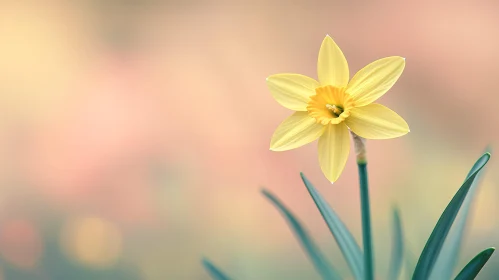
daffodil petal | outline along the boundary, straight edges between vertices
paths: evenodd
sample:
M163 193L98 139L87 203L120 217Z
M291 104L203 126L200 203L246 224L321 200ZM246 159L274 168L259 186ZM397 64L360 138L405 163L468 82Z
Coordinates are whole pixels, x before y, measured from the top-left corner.
M356 134L367 139L387 139L399 137L406 134L410 131L408 125L403 118L393 111L383 105L374 103L366 106L354 108L350 110L350 116L345 121L349 128Z
M298 74L277 74L267 77L267 84L275 100L283 106L294 111L305 111L311 95L315 95L315 90L320 84L315 80L306 76Z
M405 58L394 56L381 59L369 64L356 73L348 85L346 91L355 101L356 106L365 106L375 101L389 90L395 83L402 73L405 66Z
M338 179L344 168L348 157L350 148L349 132L345 123L339 123L341 124L328 125L323 134L319 139L318 143L319 161L322 170L327 179L331 182L334 182Z
M307 112L296 112L278 126L271 139L270 150L275 151L284 151L300 147L313 141L320 137L324 130L325 126L317 123L315 119L309 116Z
M319 81L322 86L329 85L339 87L343 87L347 85L349 80L349 70L347 61L344 55L341 50L331 37L328 34L323 41L319 52L318 61L318 77Z

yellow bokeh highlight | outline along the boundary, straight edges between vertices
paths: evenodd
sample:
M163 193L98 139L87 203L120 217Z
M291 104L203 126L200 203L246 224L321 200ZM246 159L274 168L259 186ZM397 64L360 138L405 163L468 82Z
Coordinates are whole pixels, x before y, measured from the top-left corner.
M61 238L61 243L63 248L68 255L77 262L90 267L99 268L111 267L118 259L122 252L122 235L117 226L110 222L98 217L82 217L70 221L64 226Z

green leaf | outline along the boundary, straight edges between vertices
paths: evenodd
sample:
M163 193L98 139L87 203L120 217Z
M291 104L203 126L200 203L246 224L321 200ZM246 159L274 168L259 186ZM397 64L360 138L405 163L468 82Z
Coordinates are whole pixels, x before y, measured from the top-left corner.
M359 246L350 232L344 224L322 196L308 180L303 173L300 173L302 179L310 194L329 228L345 258L355 278L359 280L363 279L363 255Z
M463 269L457 276L454 280L470 280L475 279L475 278L489 259L495 250L495 248L488 248L483 251L473 258Z
M227 276L219 269L208 260L209 259L203 258L202 261L202 263L205 268L212 279L217 280L229 280L232 279Z
M480 171L473 182L460 210L443 246L440 255L437 260L433 271L430 278L437 280L443 280L451 279L459 257L459 253L462 243L470 210L474 196L477 191L484 173L485 172L485 168ZM466 178L467 179L481 167L478 161L469 172ZM491 151L490 146L485 151L490 153Z
M461 187L452 199L442 214L436 225L421 254L412 278L414 280L424 280L428 279L434 266L442 247L446 237L467 194L478 173L488 161L490 157L490 153L486 153L478 159L476 167L470 176Z
M262 193L282 214L287 221L290 227L301 244L304 250L310 258L316 269L323 279L330 280L337 280L342 279L332 266L328 262L326 258L318 248L314 241L309 235L307 231L300 222L286 206L275 196L267 190L263 189Z
M391 280L395 280L399 278L402 266L404 255L403 233L402 228L401 221L398 208L394 207L393 212L393 234L392 238L393 242L392 247L392 252L390 265L389 278L387 278Z

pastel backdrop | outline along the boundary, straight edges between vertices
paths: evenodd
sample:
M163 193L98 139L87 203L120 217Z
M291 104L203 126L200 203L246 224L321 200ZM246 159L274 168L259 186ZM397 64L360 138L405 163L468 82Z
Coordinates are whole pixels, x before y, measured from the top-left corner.
M415 256L419 254L439 216L482 151L490 144L494 151L499 143L497 77L499 70L498 3L491 1L460 2L452 1L149 1L61 1L0 1L0 279L209 279L199 263L202 256L208 256L237 279L319 279L283 219L259 192L263 186L275 193L299 216L343 275L349 275L348 268L299 177L303 171L322 193L361 242L359 198L356 167L353 153L340 179L331 186L319 169L316 143L286 153L269 151L271 133L291 112L273 101L264 79L274 73L293 72L315 77L318 48L327 33L339 44L349 62L351 75L368 63L386 56L398 55L406 58L406 67L397 84L379 101L399 113L409 124L412 132L399 139L367 142L370 173L376 271L380 280L386 275L391 241L391 207L398 204L407 239ZM483 248L499 244L498 189L497 163L493 156L475 202L460 267ZM493 256L478 279L493 279L499 260Z

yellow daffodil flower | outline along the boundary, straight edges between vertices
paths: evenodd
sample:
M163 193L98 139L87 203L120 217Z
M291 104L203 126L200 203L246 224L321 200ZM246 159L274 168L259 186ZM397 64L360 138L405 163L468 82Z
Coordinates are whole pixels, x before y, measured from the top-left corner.
M387 139L402 136L409 132L409 128L406 122L396 113L382 105L373 103L391 88L403 71L406 59L396 56L380 59L366 66L349 79L349 70L347 62L342 52L330 36L326 36L322 43L319 53L317 69L319 81L299 74L276 74L267 78L267 83L273 97L283 106L296 112L279 125L272 137L270 147L271 151L283 151L297 148L318 139L318 149L320 166L327 179L333 182L338 179L345 166L350 149L349 130L366 139Z

